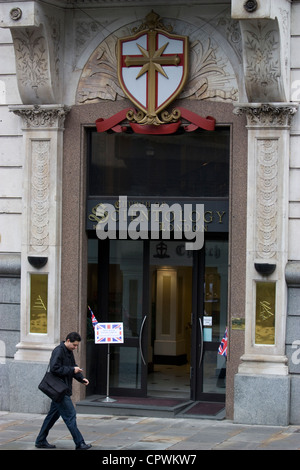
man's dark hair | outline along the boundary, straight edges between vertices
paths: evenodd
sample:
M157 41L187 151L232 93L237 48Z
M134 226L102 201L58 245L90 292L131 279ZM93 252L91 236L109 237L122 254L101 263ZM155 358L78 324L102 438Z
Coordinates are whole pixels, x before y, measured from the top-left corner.
M69 333L66 337L66 341L69 340L71 341L69 342L73 342L72 343L76 341L80 342L81 340L81 335L80 337L79 333L75 332L73 332Z

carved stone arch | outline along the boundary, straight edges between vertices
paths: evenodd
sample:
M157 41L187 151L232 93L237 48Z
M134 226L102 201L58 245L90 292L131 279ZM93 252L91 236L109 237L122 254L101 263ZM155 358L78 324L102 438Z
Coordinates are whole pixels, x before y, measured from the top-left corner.
M237 79L241 64L241 59L230 43L228 36L229 24L232 20L228 14L228 24L211 25L198 18L193 24L191 18L183 20L169 17L163 18L164 24L172 25L175 33L190 36L190 73L186 86L179 98L200 99L235 102L239 100L239 93L241 89L244 96L243 83ZM123 26L106 37L96 48L92 53L83 68L78 84L75 100L76 104L94 103L103 100L118 100L126 98L118 82L117 71L116 42L119 37L130 36L134 26L140 25L140 21ZM228 45L224 47L224 36L228 38ZM241 42L240 32L238 38L236 42ZM231 64L232 57L235 67Z

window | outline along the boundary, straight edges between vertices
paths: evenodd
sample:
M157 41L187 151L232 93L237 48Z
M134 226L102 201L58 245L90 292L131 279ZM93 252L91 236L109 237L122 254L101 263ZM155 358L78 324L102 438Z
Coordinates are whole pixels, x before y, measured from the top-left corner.
M199 130L192 133L185 133L167 136L144 135L123 133L119 134L99 133L94 130L90 131L90 152L88 187L89 196L114 196L118 195L164 197L229 197L229 152L230 132L229 128L221 127L212 132Z

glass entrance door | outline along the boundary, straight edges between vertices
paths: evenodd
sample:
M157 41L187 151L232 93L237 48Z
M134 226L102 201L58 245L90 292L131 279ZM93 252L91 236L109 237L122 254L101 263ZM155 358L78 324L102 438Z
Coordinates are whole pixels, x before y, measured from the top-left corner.
M196 256L194 269L193 284L192 347L194 353L192 362L191 385L191 399L196 400L225 401L226 371L226 358L218 353L220 343L225 333L227 322L228 280L228 241L223 239L210 239L205 242L202 256Z
M150 281L152 280L151 302L152 321L149 363L151 367L148 374L148 394L164 395L201 400L225 401L226 358L218 354L218 349L226 328L227 318L228 241L223 239L206 240L203 250L191 252L185 250L183 242L150 242Z
M90 239L95 254L90 247L90 255L89 274L90 298L94 296L95 311L98 321L118 322L123 321L125 344L110 346L110 396L170 396L196 400L224 400L226 360L218 354L218 348L226 327L227 311L227 279L228 257L226 240L207 240L202 251L186 251L184 242L172 241L111 240L106 242ZM106 384L104 380L107 349L105 345L94 345L94 354L92 360L98 375L103 377L96 381L93 393L104 393Z
M193 267L193 251L185 251L185 243L173 241L150 241L150 267L149 265L150 275L151 297L151 327L148 350L149 360L149 367L147 385L149 395L163 396L190 399L191 386L190 381L190 371L192 350L191 337L192 291Z
M126 393L132 395L146 395L147 360L145 346L147 334L148 281L148 244L141 241L121 240L111 240L109 254L109 283L108 322L122 321L124 330L124 345L117 347L111 347L110 384L112 394L118 395Z
M104 286L100 288L101 296L99 303L102 307L101 321L114 322L123 322L124 336L124 344L110 346L110 395L145 396L146 390L147 368L145 342L147 335L147 329L148 285L148 244L141 241L123 240L111 240L107 245L99 243L99 250L102 260L99 276ZM102 363L106 356L107 350L103 349L101 357Z

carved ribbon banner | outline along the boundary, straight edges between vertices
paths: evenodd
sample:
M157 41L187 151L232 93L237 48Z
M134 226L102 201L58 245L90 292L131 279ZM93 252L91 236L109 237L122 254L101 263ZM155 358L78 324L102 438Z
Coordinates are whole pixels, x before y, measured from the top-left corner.
M215 118L209 116L205 118L202 117L193 112L181 107L177 107L177 109L183 119L190 121L190 124L181 126L187 132L191 132L199 128L210 131L215 130ZM108 130L112 130L115 132L126 132L129 127L121 124L126 118L130 117L130 113L135 112L130 108L125 108L125 109L105 120L102 118L96 119L96 124L97 132L104 132ZM142 134L157 134L161 135L172 134L176 132L182 124L182 121L178 120L177 122L168 124L156 125L143 125L129 122L130 127L134 132Z

